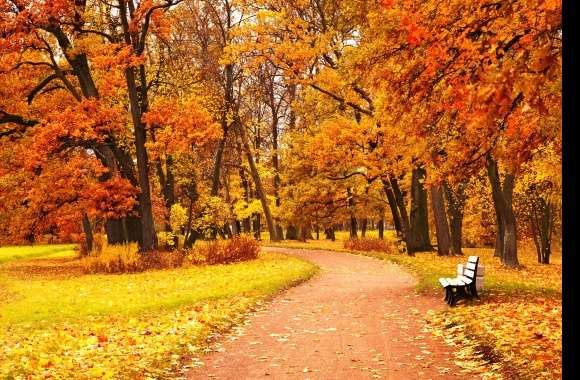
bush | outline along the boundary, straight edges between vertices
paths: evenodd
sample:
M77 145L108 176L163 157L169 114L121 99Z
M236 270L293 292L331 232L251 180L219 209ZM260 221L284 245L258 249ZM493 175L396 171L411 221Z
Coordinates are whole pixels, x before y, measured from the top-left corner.
M166 252L154 251L143 255L138 252L138 243L131 243L119 245L104 245L99 251L95 250L94 253L80 260L85 271L89 273L125 273L140 272L149 269L159 269L180 267L183 264L186 253L185 251L174 251Z
M388 253L394 248L391 243L385 240L374 238L363 238L361 239L351 239L344 241L344 248L351 250L362 251L376 251Z
M118 273L135 272L140 271L140 265L139 261L140 257L137 243L128 243L130 244L116 245L105 245L99 250L95 250L86 257L81 260L83 268L88 272L93 273L97 272L104 273Z
M187 257L190 263L196 265L206 265L221 264L244 261L256 259L260 250L260 244L254 239L248 235L236 236L229 240L215 241L206 242L194 247Z
M110 245L104 244L101 249L95 250L89 255L81 259L82 267L86 273L128 273L139 272L151 269L162 269L179 267L185 264L198 265L207 265L231 263L256 259L260 250L260 244L250 236L237 236L229 240L202 242L192 250L155 251L144 254L139 254L137 243L117 245Z

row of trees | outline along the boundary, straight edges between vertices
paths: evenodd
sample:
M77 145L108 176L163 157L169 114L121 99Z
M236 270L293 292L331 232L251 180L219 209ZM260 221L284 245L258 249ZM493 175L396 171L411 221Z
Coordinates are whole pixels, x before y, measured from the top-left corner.
M265 224L272 240L305 236L314 225L331 235L335 222L349 222L352 238L357 236L357 220L370 219L394 225L409 254L432 249L430 230L434 227L439 255L461 254L462 242L489 239L491 229L495 236L496 255L508 266L517 266L517 238L529 233L537 247L539 260L548 263L552 233L559 222L561 135L561 3L557 1L429 1L263 0L250 2L238 0L96 0L78 1L2 0L0 6L0 239L7 242L31 241L48 231L66 237L82 228L89 243L94 232L104 228L109 242L139 241L143 253L157 248L157 233L165 230L165 245L174 247L176 233L184 234L186 246L198 238L257 231Z

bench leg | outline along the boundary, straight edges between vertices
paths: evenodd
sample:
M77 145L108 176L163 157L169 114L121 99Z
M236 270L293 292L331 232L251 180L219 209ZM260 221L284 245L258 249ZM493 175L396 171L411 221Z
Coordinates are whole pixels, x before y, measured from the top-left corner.
M475 281L474 281L471 286L471 289L472 295L479 299L480 298L478 294L476 286Z
M445 292L444 301L448 301L449 297L449 287L445 287L444 290Z
M448 303L450 307L454 307L455 306L457 302L457 298L458 294L456 291L451 290L451 295L450 299Z

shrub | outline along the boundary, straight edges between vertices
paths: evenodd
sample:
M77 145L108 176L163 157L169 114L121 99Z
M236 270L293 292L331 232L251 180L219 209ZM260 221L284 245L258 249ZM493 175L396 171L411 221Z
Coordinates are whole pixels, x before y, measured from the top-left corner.
M149 269L159 269L180 267L183 263L186 253L185 251L178 251L162 252L158 251L150 252L145 255L139 254L137 242L119 245L104 245L99 251L94 250L92 254L81 259L82 266L86 272L93 273L125 273L140 272Z
M374 238L364 238L360 239L351 239L344 241L344 248L352 250L363 251L376 251L388 253L394 248L391 243L385 240Z
M143 255L139 253L137 243L118 245L110 245L104 244L100 250L95 250L88 256L82 258L81 263L84 270L89 273L126 273L139 272L150 269L160 269L181 267L183 264L204 265L223 264L250 260L257 258L260 248L259 243L250 236L237 236L229 240L202 242L192 250L154 251Z
M206 242L196 246L188 255L188 260L191 264L198 265L206 265L221 264L244 261L256 259L260 250L260 244L254 239L247 235L236 236L229 240L215 241Z
M135 243L128 243L130 244L114 245L103 245L100 251L95 250L88 256L82 259L82 265L85 270L92 273L98 272L111 273L117 273L136 272L140 270L139 260L138 245Z

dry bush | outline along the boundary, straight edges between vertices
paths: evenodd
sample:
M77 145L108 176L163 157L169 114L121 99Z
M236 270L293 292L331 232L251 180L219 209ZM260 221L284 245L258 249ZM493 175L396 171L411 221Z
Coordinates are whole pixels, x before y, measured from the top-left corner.
M119 245L109 245L105 244L100 250L95 250L88 256L81 259L82 266L86 273L128 273L139 272L150 269L158 269L173 268L180 267L183 263L187 252L181 251L154 251L143 255L138 252L138 243L131 243Z
M375 251L389 253L394 248L392 244L385 240L374 238L364 238L360 239L351 239L344 241L344 248L351 250L362 251Z
M141 271L140 256L137 243L130 243L119 245L104 245L100 251L95 250L85 257L81 259L82 265L85 270L90 273L124 273Z
M136 243L117 245L107 245L106 241L99 249L95 249L88 256L81 258L81 264L84 271L88 273L128 273L139 272L151 269L163 269L180 267L185 264L194 265L209 265L231 263L256 259L260 249L259 243L250 236L237 236L229 240L203 242L192 250L156 251L140 254Z
M260 244L254 239L247 235L236 236L229 240L217 241L210 241L195 247L189 254L187 258L190 263L196 265L208 265L221 264L244 261L256 259L260 250Z

